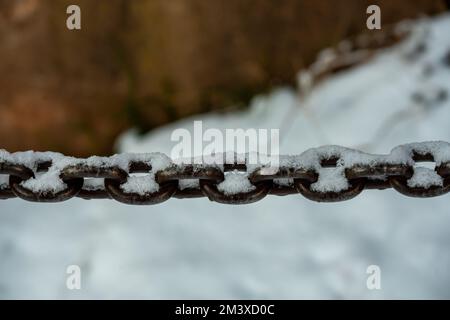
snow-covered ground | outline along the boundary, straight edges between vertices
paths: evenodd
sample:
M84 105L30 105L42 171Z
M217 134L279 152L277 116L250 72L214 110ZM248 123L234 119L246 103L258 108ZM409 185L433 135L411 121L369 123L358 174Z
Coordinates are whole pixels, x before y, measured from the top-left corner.
M111 201L73 199L60 204L36 204L14 199L0 202L0 298L307 298L450 298L450 195L427 199L407 198L391 190L367 191L350 201L330 204L312 202L300 196L268 197L257 203L241 206L228 206L210 202L206 199L182 200L173 199L156 206L134 207ZM204 128L280 128L281 143L280 150L282 154L298 154L311 147L327 144L337 144L374 153L387 153L398 144L429 140L450 141L450 66L445 57L450 61L450 16L442 16L429 21L417 22L417 32L410 40L383 51L368 63L337 75L321 83L306 97L299 99L293 90L282 88L254 99L249 110L225 115L210 114L187 119L154 131L144 137L138 137L131 130L118 141L118 151L141 152L161 151L169 154L174 144L169 137L175 128L193 128L193 120L203 120ZM78 264L82 271L82 290L66 289L66 266ZM368 290L366 268L374 264L381 267L381 290ZM423 41L425 50L416 50Z

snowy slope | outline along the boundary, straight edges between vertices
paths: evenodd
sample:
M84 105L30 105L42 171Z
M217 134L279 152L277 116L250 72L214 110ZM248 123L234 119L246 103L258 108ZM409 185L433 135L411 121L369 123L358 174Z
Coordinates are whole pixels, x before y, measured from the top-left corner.
M268 197L258 203L242 206L227 206L210 202L206 199L172 200L156 206L132 207L109 201L86 201L75 199L59 204L36 204L15 200L1 201L0 206L0 298L330 298L450 298L450 222L449 195L430 199L411 199L389 190L385 191L367 191L351 201L331 204L315 203L300 196ZM156 130L144 137L138 137L131 132L125 133L118 143L119 151L142 152L162 151L170 155L170 135L175 128L192 128L194 120L203 120L205 128L280 128L282 154L295 154L323 144L336 144L378 153L387 153L396 145L415 141L436 140L450 141L450 66L444 63L450 49L450 15L417 24L415 36L403 43L380 53L368 63L330 78L315 87L309 95L300 99L292 89L279 89L266 96L256 97L247 111L224 115L212 114L194 117ZM66 266L77 263L82 269L82 291L66 290ZM366 288L366 268L372 264L380 265L382 271L381 290L371 291ZM412 54L422 41L426 46L422 53L412 58Z

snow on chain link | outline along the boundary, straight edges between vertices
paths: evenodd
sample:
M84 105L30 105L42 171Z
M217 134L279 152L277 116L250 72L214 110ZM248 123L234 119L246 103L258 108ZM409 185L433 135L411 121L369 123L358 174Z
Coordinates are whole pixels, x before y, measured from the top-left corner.
M401 165L415 167L414 154L431 155L437 166L450 162L450 144L442 141L425 142L406 144L395 147L390 153L385 155L369 154L356 150L332 145L309 149L298 155L279 155L276 168L268 162L250 163L248 155L235 155L234 159L245 162L246 168L245 172L234 170L224 173L224 180L216 186L223 194L230 195L248 192L256 188L249 180L249 176L258 169L265 168L258 174L273 174L280 167L296 170L300 169L313 171L317 174L318 178L310 187L312 191L321 193L332 192L340 192L349 188L349 182L345 175L345 170L357 166L375 167L382 164L389 165ZM36 152L30 151L10 153L5 150L0 150L0 169L6 164L21 165L32 170L35 176L22 182L21 186L35 193L41 193L45 192L56 193L65 189L66 185L60 177L62 171L67 167L80 165L97 168L104 168L117 167L130 174L130 163L141 162L149 165L151 169L142 176L130 175L127 181L120 186L125 193L134 193L143 195L159 191L159 185L155 179L155 173L174 166L180 170L189 165L189 161L172 160L167 155L160 153L132 154L118 154L108 157L93 156L85 159L65 156L59 153L49 152ZM431 169L419 166L408 180L408 187L419 188L442 187L444 179ZM101 190L103 186L102 179L85 179L84 190ZM224 171L224 163L216 160L229 157L229 153L221 157L214 156L215 163L208 162L208 165L196 164L197 168L213 167ZM0 170L0 191L8 188L8 175ZM282 185L290 185L293 180L286 177L278 177L274 183ZM322 160L336 159L335 167L329 168L322 167ZM49 169L43 172L38 172L38 165L44 162L50 163ZM192 188L198 188L198 182L186 183L186 179L180 179L180 185L186 185Z

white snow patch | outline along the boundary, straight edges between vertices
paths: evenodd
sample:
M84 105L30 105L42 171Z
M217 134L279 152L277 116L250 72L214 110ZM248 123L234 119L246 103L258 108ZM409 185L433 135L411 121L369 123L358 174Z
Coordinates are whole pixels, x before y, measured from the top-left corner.
M422 167L415 167L413 176L406 182L409 187L419 187L427 189L431 187L436 186L443 187L443 181L442 177L437 174L434 170L428 168Z
M84 190L95 191L104 190L104 179L100 178L86 178L84 179L83 188Z
M179 188L180 190L191 189L199 189L199 180L197 179L181 179L183 180L179 180Z
M422 155L429 154L433 155L435 161L437 166L445 162L450 162L450 144L446 142L442 141L428 141L430 142L414 143L401 145L393 149L391 153L391 157L397 157L405 159L411 159L414 151Z
M256 188L253 184L251 184L248 178L248 174L234 170L235 171L226 172L224 181L217 185L217 189L222 192L226 195L234 195L234 194L250 192Z
M4 175L0 174L0 190L6 189L9 185L9 177L8 175Z
M345 177L344 170L343 166L338 168L320 168L319 173L318 181L312 184L311 185L311 190L318 192L339 192L348 189L349 185L348 181Z
M121 185L121 189L127 193L136 193L140 195L145 195L145 194L157 192L159 189L159 184L155 180L154 174L147 174L143 176L129 176L127 182Z

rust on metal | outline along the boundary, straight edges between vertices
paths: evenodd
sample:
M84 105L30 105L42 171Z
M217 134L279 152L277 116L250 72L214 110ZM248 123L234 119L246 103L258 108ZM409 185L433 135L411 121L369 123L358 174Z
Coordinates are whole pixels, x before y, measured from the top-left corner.
M36 192L25 187L24 182L50 170L53 165L51 161L43 161L38 158L26 164L7 160L0 160L0 174L6 177L0 185L0 199L20 198L28 201L41 202L60 202L75 197L86 199L113 199L122 203L144 205L161 203L171 198L181 199L206 197L212 201L227 204L246 204L261 200L268 195L281 196L299 194L308 199L319 202L331 202L348 200L354 198L364 190L373 189L382 190L391 188L406 196L419 197L433 197L450 193L450 161L436 163L434 155L423 150L435 150L426 146L417 150L411 150L408 162L383 161L384 157L376 158L375 163L343 166L339 157L334 156L319 160L315 168L325 167L329 170L341 170L343 178L347 180L349 187L345 190L335 192L314 190L311 185L319 180L320 170L284 165L277 168L267 168L263 166L251 166L252 172L248 170L249 166L245 163L226 163L222 166L205 164L178 164L172 163L164 169L154 172L150 163L139 161L131 161L125 169L115 165L92 165L80 158L77 164L68 165L60 169L58 178L64 183L64 189L57 192L47 191ZM435 162L434 170L442 179L442 185L423 187L409 187L408 183L420 162ZM151 175L158 187L156 191L140 193L124 191L123 185L128 182L131 175L137 173L144 175ZM221 191L220 185L228 174L244 174L251 185L250 191L230 194ZM98 179L96 184L86 183L88 179ZM447 143L444 148L450 148Z

